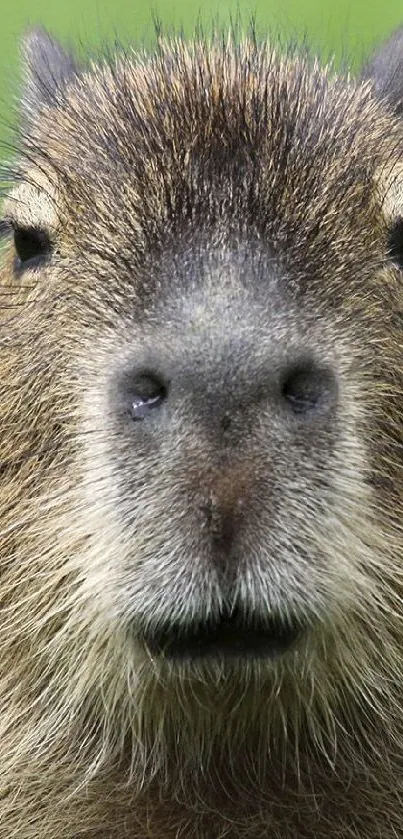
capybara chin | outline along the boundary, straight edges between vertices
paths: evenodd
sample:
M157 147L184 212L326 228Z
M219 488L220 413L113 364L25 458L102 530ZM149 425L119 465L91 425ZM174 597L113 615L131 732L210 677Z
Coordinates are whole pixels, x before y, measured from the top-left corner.
M43 31L33 31L23 42L25 77L15 161L10 168L2 226L0 375L0 839L398 839L403 836L403 326L403 35L397 32L355 80L290 49L283 54L258 40L161 41L153 54L124 51L104 62L82 66Z

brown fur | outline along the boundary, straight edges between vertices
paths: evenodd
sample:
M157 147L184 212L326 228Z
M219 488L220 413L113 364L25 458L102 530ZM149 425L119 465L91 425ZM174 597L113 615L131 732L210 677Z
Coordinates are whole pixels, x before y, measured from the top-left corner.
M390 105L373 92L372 81L356 83L293 53L279 58L270 46L163 44L153 57L126 54L109 63L78 72L69 58L67 76L35 106L32 72L14 183L4 210L14 225L46 227L55 246L50 263L17 276L11 242L2 269L3 301L0 359L0 837L6 839L386 839L403 836L403 628L402 613L403 395L402 272L388 257L388 230L400 212L402 128ZM228 457L210 435L215 409L204 426L194 407L186 408L160 445L157 465L114 419L114 381L120 370L149 346L177 364L188 357L195 392L208 368L210 385L228 362L216 352L240 335L239 353L226 398L229 405L240 380L245 389L232 408L234 418L241 404L244 421ZM132 630L130 621L189 619L188 608L217 611L227 589L245 609L289 609L309 617L308 628L295 647L275 659L172 662L151 654ZM338 410L291 435L269 410L247 412L249 379L279 353L308 346L338 374ZM234 530L235 579L224 548L216 564L202 538L201 500L216 493L219 521L242 498L247 511Z

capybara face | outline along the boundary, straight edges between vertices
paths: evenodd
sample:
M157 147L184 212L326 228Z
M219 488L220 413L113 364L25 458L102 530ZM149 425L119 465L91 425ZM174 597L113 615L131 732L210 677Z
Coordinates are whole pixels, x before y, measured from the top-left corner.
M253 694L253 719L286 719L292 707L294 733L308 707L324 729L363 695L380 710L400 656L402 470L401 465L403 385L402 288L403 233L399 157L403 137L396 102L370 80L356 83L293 53L280 57L266 45L165 44L152 56L125 55L83 71L50 40L35 72L35 58L44 36L33 35L28 43L29 65L19 153L4 211L5 250L2 279L9 306L2 313L0 571L7 644L1 640L18 693L53 695L55 720L67 683L73 686L72 708L78 701L111 733L120 719L122 743L141 703L140 740L148 721L144 684L155 686L164 722L183 712L189 744L192 697L208 708L211 726L218 689L228 715L246 712L239 697ZM25 659L38 645L28 680L22 678ZM171 708L176 685L182 685L182 712ZM225 723L219 712L214 723L217 738Z

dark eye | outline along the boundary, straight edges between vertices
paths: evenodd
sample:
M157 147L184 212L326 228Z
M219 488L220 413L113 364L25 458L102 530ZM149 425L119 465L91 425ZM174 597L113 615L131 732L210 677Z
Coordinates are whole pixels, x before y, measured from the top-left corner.
M149 375L141 376L130 384L129 413L132 419L136 421L140 421L145 419L150 411L160 406L167 396L167 392L165 384L156 377Z
M50 254L51 250L51 243L48 235L44 230L33 228L14 227L14 242L17 258L17 266L19 270L23 270L29 267L33 267L38 264Z
M394 222L389 231L388 242L388 255L396 264L399 268L403 269L403 218L399 217Z

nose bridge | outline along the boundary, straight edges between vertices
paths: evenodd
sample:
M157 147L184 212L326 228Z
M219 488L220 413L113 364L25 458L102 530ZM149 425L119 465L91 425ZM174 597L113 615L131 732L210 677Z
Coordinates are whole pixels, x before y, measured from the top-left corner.
M178 338L188 344L190 351L194 353L203 349L203 354L211 354L214 359L219 353L221 362L224 357L229 358L231 353L253 345L257 333L261 330L263 309L267 324L271 330L275 328L272 307L267 299L258 301L255 294L242 283L232 266L231 270L208 274L201 281L199 287L183 295L179 306L177 300L173 302L173 322Z
M226 295L222 292L190 304L182 321L177 324L174 342L176 348L173 363L173 378L186 396L194 399L202 413L208 411L212 422L214 416L224 429L239 410L259 398L269 387L276 365L273 339L277 330L274 320L269 313L256 312L247 295Z
M196 248L177 260L172 268L176 279L172 286L172 272L168 272L170 279L169 289L158 303L157 317L162 329L155 343L157 351L166 350L167 357L172 359L173 379L186 385L188 394L198 394L216 412L219 408L221 396L233 410L242 403L255 400L257 391L266 388L288 340L294 341L298 320L292 310L294 305L287 297L280 269L270 254L263 250L260 243L255 242L212 245L210 240L203 249Z

